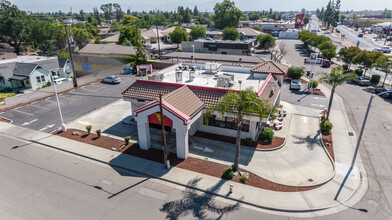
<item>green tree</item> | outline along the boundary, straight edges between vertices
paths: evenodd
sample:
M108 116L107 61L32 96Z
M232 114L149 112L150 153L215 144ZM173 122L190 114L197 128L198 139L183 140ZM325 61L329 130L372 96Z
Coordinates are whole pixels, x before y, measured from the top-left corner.
M308 24L310 20L309 15L306 15L303 20L303 22L306 26Z
M382 55L377 59L375 63L373 63L373 67L374 67L379 70L385 73L384 79L383 82L382 87L384 87L386 79L391 72L392 66L392 61L391 61L389 56Z
M329 60L330 60L335 57L336 57L337 53L336 52L336 46L331 43L332 42L326 41L317 46L321 52L323 56Z
M64 58L69 59L70 58L69 53L68 51L64 50L60 50L57 55L59 58Z
M16 54L20 54L21 50L21 44L28 39L29 18L27 14L19 9L16 5L12 5L9 1L2 1L0 4L0 38L3 42L7 42L11 47L15 48Z
M234 163L234 171L238 171L240 152L242 123L245 116L252 115L256 115L260 117L260 121L264 118L274 114L277 109L266 100L261 100L259 96L253 91L253 88L248 88L239 92L231 91L227 93L220 99L216 105L210 106L204 116L208 126L208 120L214 112L218 112L224 117L226 112L230 112L235 115L236 121L235 120L237 132L236 139L236 147Z
M236 28L234 27L227 27L223 29L223 35L222 33L223 40L235 40L240 39L240 34Z
M100 9L104 12L104 17L107 21L111 20L111 18L113 11L113 5L112 3L109 3L101 5Z
M135 59L135 64L138 65L142 64L146 64L148 60L144 49L140 39L136 44L136 53L134 57Z
M362 50L354 57L353 62L353 63L358 65L362 65L365 70L364 75L366 74L367 70L371 69L373 64L374 63L375 63L377 59L383 55L383 53L381 52L374 52L363 50Z
M89 39L93 38L93 37L86 29L78 28L73 28L75 27L71 28L72 32L72 37L76 44L79 48L82 48Z
M156 14L154 17L154 21L153 25L157 25L162 26L167 24L167 20L165 16L162 14Z
M331 93L329 101L327 115L326 120L330 119L329 118L330 113L333 100L336 87L343 84L348 81L353 79L357 76L354 74L345 74L343 73L343 69L340 67L336 67L331 70L330 74L323 72L321 73L322 77L320 78L320 82L326 83L332 87L331 89Z
M181 42L184 41L188 41L189 39L187 31L183 28L179 27L176 27L175 30L170 33L169 36L173 43L177 43L177 48Z
M252 13L251 13L247 16L250 18L248 19L252 21L259 20L260 19L260 15L258 13L254 12Z
M259 48L265 50L270 50L270 49L275 47L276 43L276 39L271 35L270 34L267 34L259 36L258 40L259 44Z
M350 66L347 68L350 68L352 63L353 63L354 58L357 54L361 52L361 50L357 47L349 47L347 48L345 47L341 49L340 50L338 54L339 54L339 58L344 62L348 64Z
M221 3L217 3L214 7L214 14L212 17L213 23L214 21L214 26L219 29L223 29L227 27L237 27L240 19L242 15L242 13L235 5L234 0L233 2L229 0L223 0L223 2Z
M329 37L321 35L320 36L315 34L311 34L309 44L310 45L314 47L316 47L320 49L320 44L324 43L325 42L331 42L331 39Z
M191 30L190 34L192 38L192 40L194 40L200 38L205 38L206 36L206 28L205 26L197 25L195 26L193 26Z
M138 18L134 16L127 14L128 15L124 15L123 19L120 22L120 24L124 25L133 24L136 20L137 22Z
M118 3L114 3L113 6L115 10L116 18L117 22L119 22L123 17L123 12L120 5Z
M137 44L137 37L140 41L142 37L141 37L140 31L138 34L136 27L128 25L128 26L125 27L121 29L119 39L119 44L129 46L136 46Z
M56 23L52 23L52 26L54 30L55 30L53 35L52 38L54 41L54 45L55 45L57 50L63 50L66 46L67 40L66 36L65 27L61 24L57 22Z
M185 10L183 16L182 14L183 18L183 22L186 23L191 23L192 19L191 10L187 7Z
M287 76L288 77L292 79L300 79L304 74L305 76L305 71L306 71L305 67L291 67L288 69Z
M27 44L32 45L35 49L39 49L43 52L45 53L49 53L53 51L53 46L51 42L55 33L55 30L49 21L37 20L33 19L35 20L30 20L28 30L28 37L24 43Z

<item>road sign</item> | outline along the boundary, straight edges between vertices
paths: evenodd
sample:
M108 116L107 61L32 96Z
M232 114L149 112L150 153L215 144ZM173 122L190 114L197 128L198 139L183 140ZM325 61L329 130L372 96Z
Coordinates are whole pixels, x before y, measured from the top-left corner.
M357 41L357 45L356 43L357 47L360 45L360 41Z
M304 58L304 64L307 65L314 65L316 64L321 65L323 61L323 58L321 58L311 59L310 57L308 58Z

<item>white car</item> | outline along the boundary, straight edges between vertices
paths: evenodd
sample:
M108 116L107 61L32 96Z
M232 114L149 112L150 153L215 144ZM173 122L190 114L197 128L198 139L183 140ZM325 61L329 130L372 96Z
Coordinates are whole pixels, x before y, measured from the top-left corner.
M301 81L299 80L292 80L290 84L290 89L294 89L299 90L301 89Z
M113 75L112 76L108 76L103 78L102 81L103 82L114 84L119 84L121 82L121 78L117 76Z
M68 81L72 80L68 78L58 78L54 80L54 83L57 85L67 81Z

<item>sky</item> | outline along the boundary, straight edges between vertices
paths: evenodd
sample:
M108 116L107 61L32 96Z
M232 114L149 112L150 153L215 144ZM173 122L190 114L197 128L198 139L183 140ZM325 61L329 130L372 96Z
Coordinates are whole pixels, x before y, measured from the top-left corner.
M7 0L16 5L21 9L26 11L41 12L52 12L61 10L63 12L69 12L71 6L74 12L77 12L82 9L86 12L92 12L93 7L97 7L99 9L100 5L111 2L118 3L122 6L123 11L125 11L129 8L133 11L147 11L157 9L165 11L173 11L180 5L193 9L196 4L200 12L201 11L213 11L214 4L223 0L143 0L131 0L127 1L123 0L64 0ZM304 8L312 10L326 6L329 0L234 0L236 5L240 10L247 11L255 10L257 11L273 9L279 11L295 11ZM383 10L386 8L392 9L392 0L341 0L341 11L352 10Z

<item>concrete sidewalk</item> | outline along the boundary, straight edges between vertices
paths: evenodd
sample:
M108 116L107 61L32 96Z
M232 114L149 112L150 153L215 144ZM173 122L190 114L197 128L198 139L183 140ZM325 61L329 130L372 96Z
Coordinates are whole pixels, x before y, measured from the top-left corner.
M167 184L176 186L182 188L195 179L200 178L197 189L201 191L208 192L217 196L216 198L223 201L231 203L239 201L246 207L269 213L289 216L302 217L311 217L325 215L335 213L343 210L359 201L363 196L367 188L367 183L366 174L360 156L357 161L356 166L350 175L346 176L351 160L353 153L353 147L355 143L355 136L350 138L347 132L353 130L347 126L348 122L344 109L343 103L339 97L335 97L334 104L331 114L331 119L334 124L333 134L336 163L336 174L332 180L318 188L312 190L300 192L279 192L271 191L255 188L250 186L197 173L174 167L168 171L161 164L97 147L61 137L4 123L0 123L0 132L6 135L36 143L43 147L61 151L68 154L72 154L102 163L106 164L114 168L122 168L145 174L161 180ZM228 191L231 183L234 187L234 192L230 195ZM220 186L212 189L211 186ZM345 183L343 187L342 182Z

